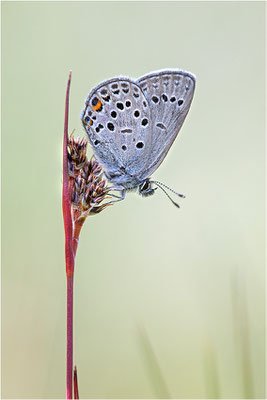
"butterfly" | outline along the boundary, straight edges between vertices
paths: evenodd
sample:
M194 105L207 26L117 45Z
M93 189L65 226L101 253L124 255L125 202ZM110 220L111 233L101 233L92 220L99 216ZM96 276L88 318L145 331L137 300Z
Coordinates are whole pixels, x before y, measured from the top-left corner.
M163 161L179 132L191 105L195 88L195 75L181 70L162 70L147 74L136 80L121 76L102 82L90 92L81 115L82 122L94 151L94 155L102 167L106 178L112 183L114 190L122 191L119 200L125 199L126 191L138 189L140 195L147 196L153 194L155 190L152 186L152 182L160 187L166 193L162 187L170 188L157 181L151 181L150 177ZM181 197L185 196L172 191Z

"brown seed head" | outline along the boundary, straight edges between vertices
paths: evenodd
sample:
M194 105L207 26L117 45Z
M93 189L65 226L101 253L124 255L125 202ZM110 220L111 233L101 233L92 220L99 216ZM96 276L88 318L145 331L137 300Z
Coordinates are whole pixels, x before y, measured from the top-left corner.
M68 160L69 176L74 177L78 176L80 169L83 167L87 160L86 154L87 148L88 143L85 138L80 139L79 137L75 138L74 139L73 131L68 140Z
M71 189L71 196L74 218L76 220L81 217L83 218L89 215L95 214L100 212L110 204L99 204L107 198L109 198L108 194L112 188L107 187L107 182L104 178L102 168L93 156L89 161L86 156L87 144L87 140L78 138L75 139L72 132L69 138L68 145L68 157L69 177L72 178Z

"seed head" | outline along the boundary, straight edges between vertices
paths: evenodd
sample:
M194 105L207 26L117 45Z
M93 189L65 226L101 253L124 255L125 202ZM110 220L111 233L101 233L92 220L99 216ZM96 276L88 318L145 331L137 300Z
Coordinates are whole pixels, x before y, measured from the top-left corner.
M104 177L102 168L93 156L89 161L86 156L87 144L86 140L78 138L74 139L73 134L69 137L68 150L69 172L71 188L71 199L73 211L74 221L76 221L80 218L85 218L89 215L97 214L98 213L111 204L107 203L101 204L105 199L109 198L108 193L113 189L107 186L107 182Z
M83 167L87 160L86 154L87 150L87 147L88 143L85 138L80 139L79 137L75 138L74 139L73 131L68 140L68 161L69 175L70 177L74 177L78 176L80 169Z

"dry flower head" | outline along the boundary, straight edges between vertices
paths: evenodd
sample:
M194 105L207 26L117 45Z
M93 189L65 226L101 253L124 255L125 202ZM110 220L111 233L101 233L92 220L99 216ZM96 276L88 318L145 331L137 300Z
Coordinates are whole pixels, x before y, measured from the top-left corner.
M71 193L71 199L73 211L74 221L85 218L89 215L93 215L99 213L112 203L105 203L101 204L105 199L109 198L108 193L113 189L107 186L107 182L104 177L102 168L93 156L89 161L86 155L87 147L87 143L86 139L74 138L73 133L69 136L68 145L68 165Z

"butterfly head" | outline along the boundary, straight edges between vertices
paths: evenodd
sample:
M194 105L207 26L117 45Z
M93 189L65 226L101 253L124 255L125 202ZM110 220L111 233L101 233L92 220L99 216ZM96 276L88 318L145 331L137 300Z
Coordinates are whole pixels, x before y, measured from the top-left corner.
M150 196L154 194L154 193L157 188L152 188L152 187L151 183L149 179L145 179L139 186L139 194L146 197L146 196Z

